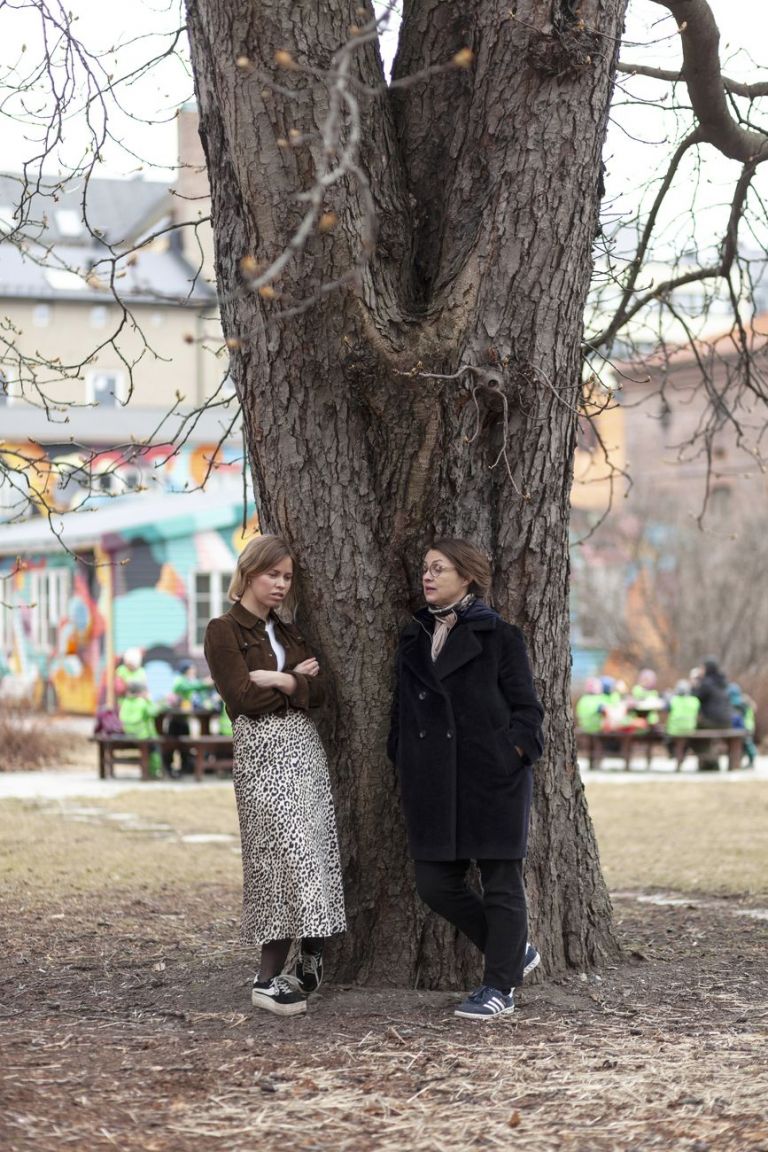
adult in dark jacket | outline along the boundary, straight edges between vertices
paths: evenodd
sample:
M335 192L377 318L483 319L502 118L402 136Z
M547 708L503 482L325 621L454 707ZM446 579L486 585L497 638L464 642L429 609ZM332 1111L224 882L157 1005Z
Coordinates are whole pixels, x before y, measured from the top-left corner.
M523 877L532 789L532 764L541 756L543 710L535 690L523 635L484 602L491 583L490 565L484 554L463 539L440 539L428 550L423 563L423 591L427 603L402 632L396 658L396 686L388 750L399 771L403 806L419 894L428 905L462 931L485 955L484 983L457 1008L457 1016L487 1020L514 1009L513 989L539 957L527 943L527 916ZM467 873L472 859L478 863L482 881L482 897L467 886Z
M733 711L726 678L715 659L711 658L704 661L703 674L697 681L692 692L699 700L701 705L697 724L698 728L718 728L727 729L731 728Z
M727 681L715 658L708 658L703 665L703 674L697 678L692 692L700 700L700 707L697 723L697 728L728 729L732 727L733 710L728 690ZM699 770L719 770L719 762L713 744L699 745Z

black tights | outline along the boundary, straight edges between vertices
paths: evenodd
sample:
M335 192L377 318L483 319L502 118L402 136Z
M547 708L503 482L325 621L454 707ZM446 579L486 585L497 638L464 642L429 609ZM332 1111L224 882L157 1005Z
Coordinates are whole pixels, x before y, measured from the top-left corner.
M279 940L262 943L259 970L259 981L264 982L270 980L281 972L285 964L291 945L291 937ZM321 952L323 947L323 938L304 937L302 941L302 950L317 954Z

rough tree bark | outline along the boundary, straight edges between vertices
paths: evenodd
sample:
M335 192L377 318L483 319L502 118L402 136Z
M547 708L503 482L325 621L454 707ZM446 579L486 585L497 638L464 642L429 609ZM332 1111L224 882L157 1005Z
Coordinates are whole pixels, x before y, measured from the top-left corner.
M396 75L411 75L470 47L473 66L434 75L398 92L362 99L362 158L378 211L378 242L358 285L330 294L301 314L283 320L274 314L349 269L356 259L359 188L351 179L328 202L340 221L332 233L317 232L281 277L277 301L249 292L240 261L274 259L303 214L294 194L312 183L314 144L289 150L277 142L293 129L316 134L327 109L327 88L301 72L281 72L275 79L300 91L292 98L265 84L279 49L313 68L326 69L361 9L342 0L286 4L279 0L187 0L193 63L211 185L223 321L243 409L262 520L295 544L302 566L303 621L336 685L325 732L330 750L343 850L350 931L336 951L336 973L343 979L434 984L467 979L474 958L457 961L447 931L426 917L412 890L393 771L384 754L395 639L418 595L420 557L434 533L464 534L491 550L496 564L495 604L525 631L548 718L546 756L537 769L528 885L534 935L549 971L597 963L615 951L610 909L576 761L569 704L568 523L581 330L600 192L600 157L626 0L551 0L406 1ZM383 83L377 49L370 44L355 56L356 76L370 86ZM505 404L508 460L491 467L504 444Z

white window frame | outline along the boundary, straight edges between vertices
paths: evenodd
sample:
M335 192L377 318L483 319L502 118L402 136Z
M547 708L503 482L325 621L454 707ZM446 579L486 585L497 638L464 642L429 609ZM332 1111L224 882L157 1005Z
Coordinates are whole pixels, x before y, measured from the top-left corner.
M203 650L202 635L209 619L222 615L230 605L226 594L234 571L222 572L218 571L194 570L189 573L188 582L188 649L190 653L202 654ZM198 586L197 582L199 577L205 577L210 581L209 588L210 607L204 618L198 616L197 609L199 601Z
M96 403L96 383L100 378L111 379L113 385L112 389L115 399L114 404L115 408L120 403L125 401L127 392L125 371L117 369L98 369L87 372L86 377L86 401L91 404Z
M31 605L31 642L38 651L53 652L56 646L56 637L68 612L69 601L72 593L72 574L68 568L39 569L27 572L26 604Z

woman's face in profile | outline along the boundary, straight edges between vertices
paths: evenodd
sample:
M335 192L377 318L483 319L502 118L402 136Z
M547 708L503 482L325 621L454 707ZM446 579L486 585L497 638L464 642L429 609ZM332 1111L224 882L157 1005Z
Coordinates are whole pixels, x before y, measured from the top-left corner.
M448 557L436 550L432 549L427 552L422 565L422 587L427 604L437 607L444 607L455 603L467 593L470 581L461 576Z

